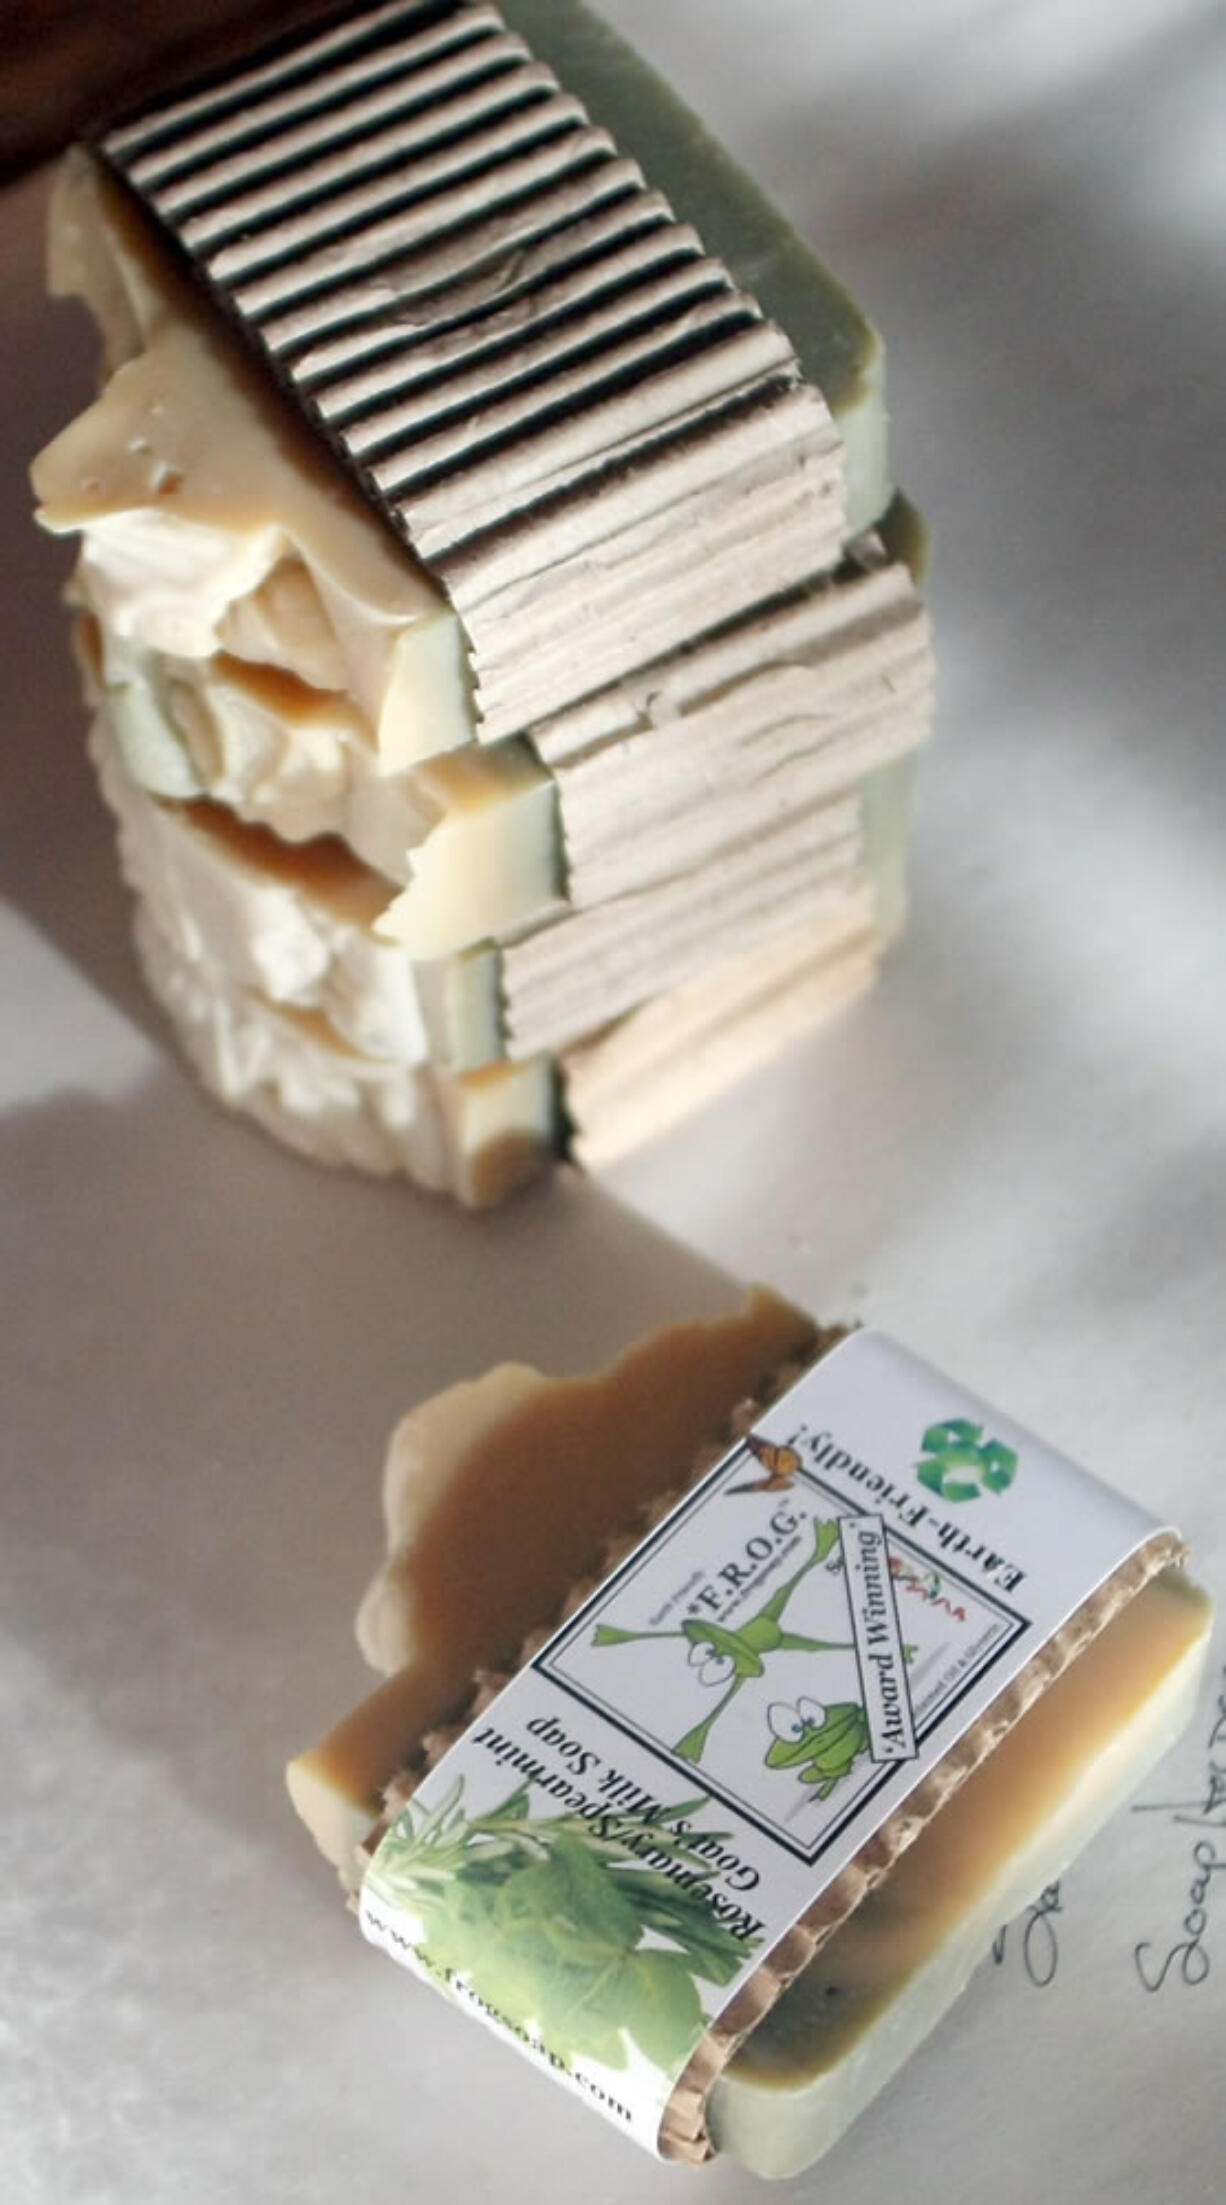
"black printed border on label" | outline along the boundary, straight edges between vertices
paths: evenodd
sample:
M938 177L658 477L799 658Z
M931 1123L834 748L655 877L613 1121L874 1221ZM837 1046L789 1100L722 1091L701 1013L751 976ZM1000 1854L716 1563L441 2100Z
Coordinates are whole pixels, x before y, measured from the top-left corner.
M713 1780L707 1771L680 1757L588 1689L556 1669L556 1660L609 1602L661 1549L683 1534L692 1516L706 1506L731 1476L758 1465L749 1445L742 1443L722 1460L675 1511L631 1553L539 1652L530 1666L566 1695L585 1707L684 1779L692 1793L696 1788L729 1807L765 1838L809 1866L836 1844L851 1822L889 1786L902 1784L895 1804L901 1804L921 1776L905 1781L904 1771L916 1768L915 1762L881 1764L848 1799L836 1820L826 1825L814 1843L806 1847L784 1833L776 1822L763 1817L739 1794ZM906 1534L886 1526L887 1546L905 1551L929 1570L934 1569L1006 1624L1005 1635L976 1662L949 1696L942 1696L915 1729L918 1749L978 1684L1007 1656L1033 1624L999 1596L930 1553ZM879 1513L804 1467L795 1476L843 1516Z

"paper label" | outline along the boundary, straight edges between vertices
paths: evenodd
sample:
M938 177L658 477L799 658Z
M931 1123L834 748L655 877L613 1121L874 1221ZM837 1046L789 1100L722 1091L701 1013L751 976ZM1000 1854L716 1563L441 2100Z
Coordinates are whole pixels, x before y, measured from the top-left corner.
M367 1937L447 1992L653 2152L671 2090L714 2019L794 1922L1069 1617L1159 1527L1151 1517L882 1335L858 1332L806 1374L611 1575L433 1769L381 1843L362 1888L361 1921Z

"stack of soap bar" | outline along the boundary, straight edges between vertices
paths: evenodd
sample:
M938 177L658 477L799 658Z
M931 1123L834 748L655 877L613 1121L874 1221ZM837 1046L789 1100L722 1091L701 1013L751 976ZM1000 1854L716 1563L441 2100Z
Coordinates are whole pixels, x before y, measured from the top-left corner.
M428 1401L401 1424L389 1453L384 1492L389 1552L360 1611L359 1638L386 1681L287 1772L292 1800L317 1842L352 1890L385 1822L455 1735L455 1721L476 1712L589 1588L575 1578L617 1566L647 1524L718 1457L731 1429L746 1430L763 1402L842 1336L815 1333L794 1310L759 1293L736 1318L652 1334L597 1379L552 1382L521 1366L504 1366ZM827 2150L939 2021L988 1949L996 1930L1060 1873L1162 1754L1191 1714L1209 1636L1210 1605L1177 1567L1164 1567L1114 1610L1104 1598L1099 1626L875 1884L862 1886L854 1904L713 2080L696 2157L715 2148L765 2176L794 2174ZM480 1684L465 1706L460 1678L475 1668ZM577 1455L591 1462L590 1481L573 1477ZM760 1398L737 1402L738 1384Z
M583 7L392 0L156 107L68 162L52 203L51 286L86 299L104 336L101 396L34 463L42 524L81 539L71 594L101 784L117 819L145 969L207 1084L304 1149L489 1201L564 1144L599 1163L717 1091L865 985L901 919L911 762L931 715L930 644L908 557L915 532L887 477L881 345L865 319L668 91Z

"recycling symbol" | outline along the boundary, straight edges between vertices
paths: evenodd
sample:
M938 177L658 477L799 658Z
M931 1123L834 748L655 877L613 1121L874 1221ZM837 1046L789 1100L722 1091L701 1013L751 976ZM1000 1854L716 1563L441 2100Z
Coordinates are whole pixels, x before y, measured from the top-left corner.
M983 1438L983 1426L965 1419L957 1418L932 1424L922 1437L923 1458L916 1466L920 1483L946 1500L958 1503L975 1499L984 1491L1000 1494L1013 1482L1019 1462L1015 1451L997 1440Z

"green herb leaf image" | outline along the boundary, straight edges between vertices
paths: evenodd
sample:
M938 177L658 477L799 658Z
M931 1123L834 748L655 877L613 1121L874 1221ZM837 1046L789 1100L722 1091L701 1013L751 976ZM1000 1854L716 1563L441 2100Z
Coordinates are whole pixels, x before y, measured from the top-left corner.
M532 1818L528 1790L523 1784L493 1808L468 1819L458 1785L430 1814L409 1806L386 1838L369 1876L377 1897L421 1919L423 1953L434 1967L458 1975L511 2027L536 2029L552 2051L569 2063L584 2056L618 2069L626 2064L626 2038L667 2072L678 2071L703 2035L707 2019L698 1981L724 1986L732 1980L756 1948L721 1925L700 1887L707 1878L697 1832L681 1826L699 1802L685 1801L651 1818L621 1814Z
M647 1948L634 1954L625 1966L620 1993L629 2002L624 2024L643 2052L659 2066L667 2069L679 2044L693 2045L701 2036L705 2020L692 1975L682 1954Z

